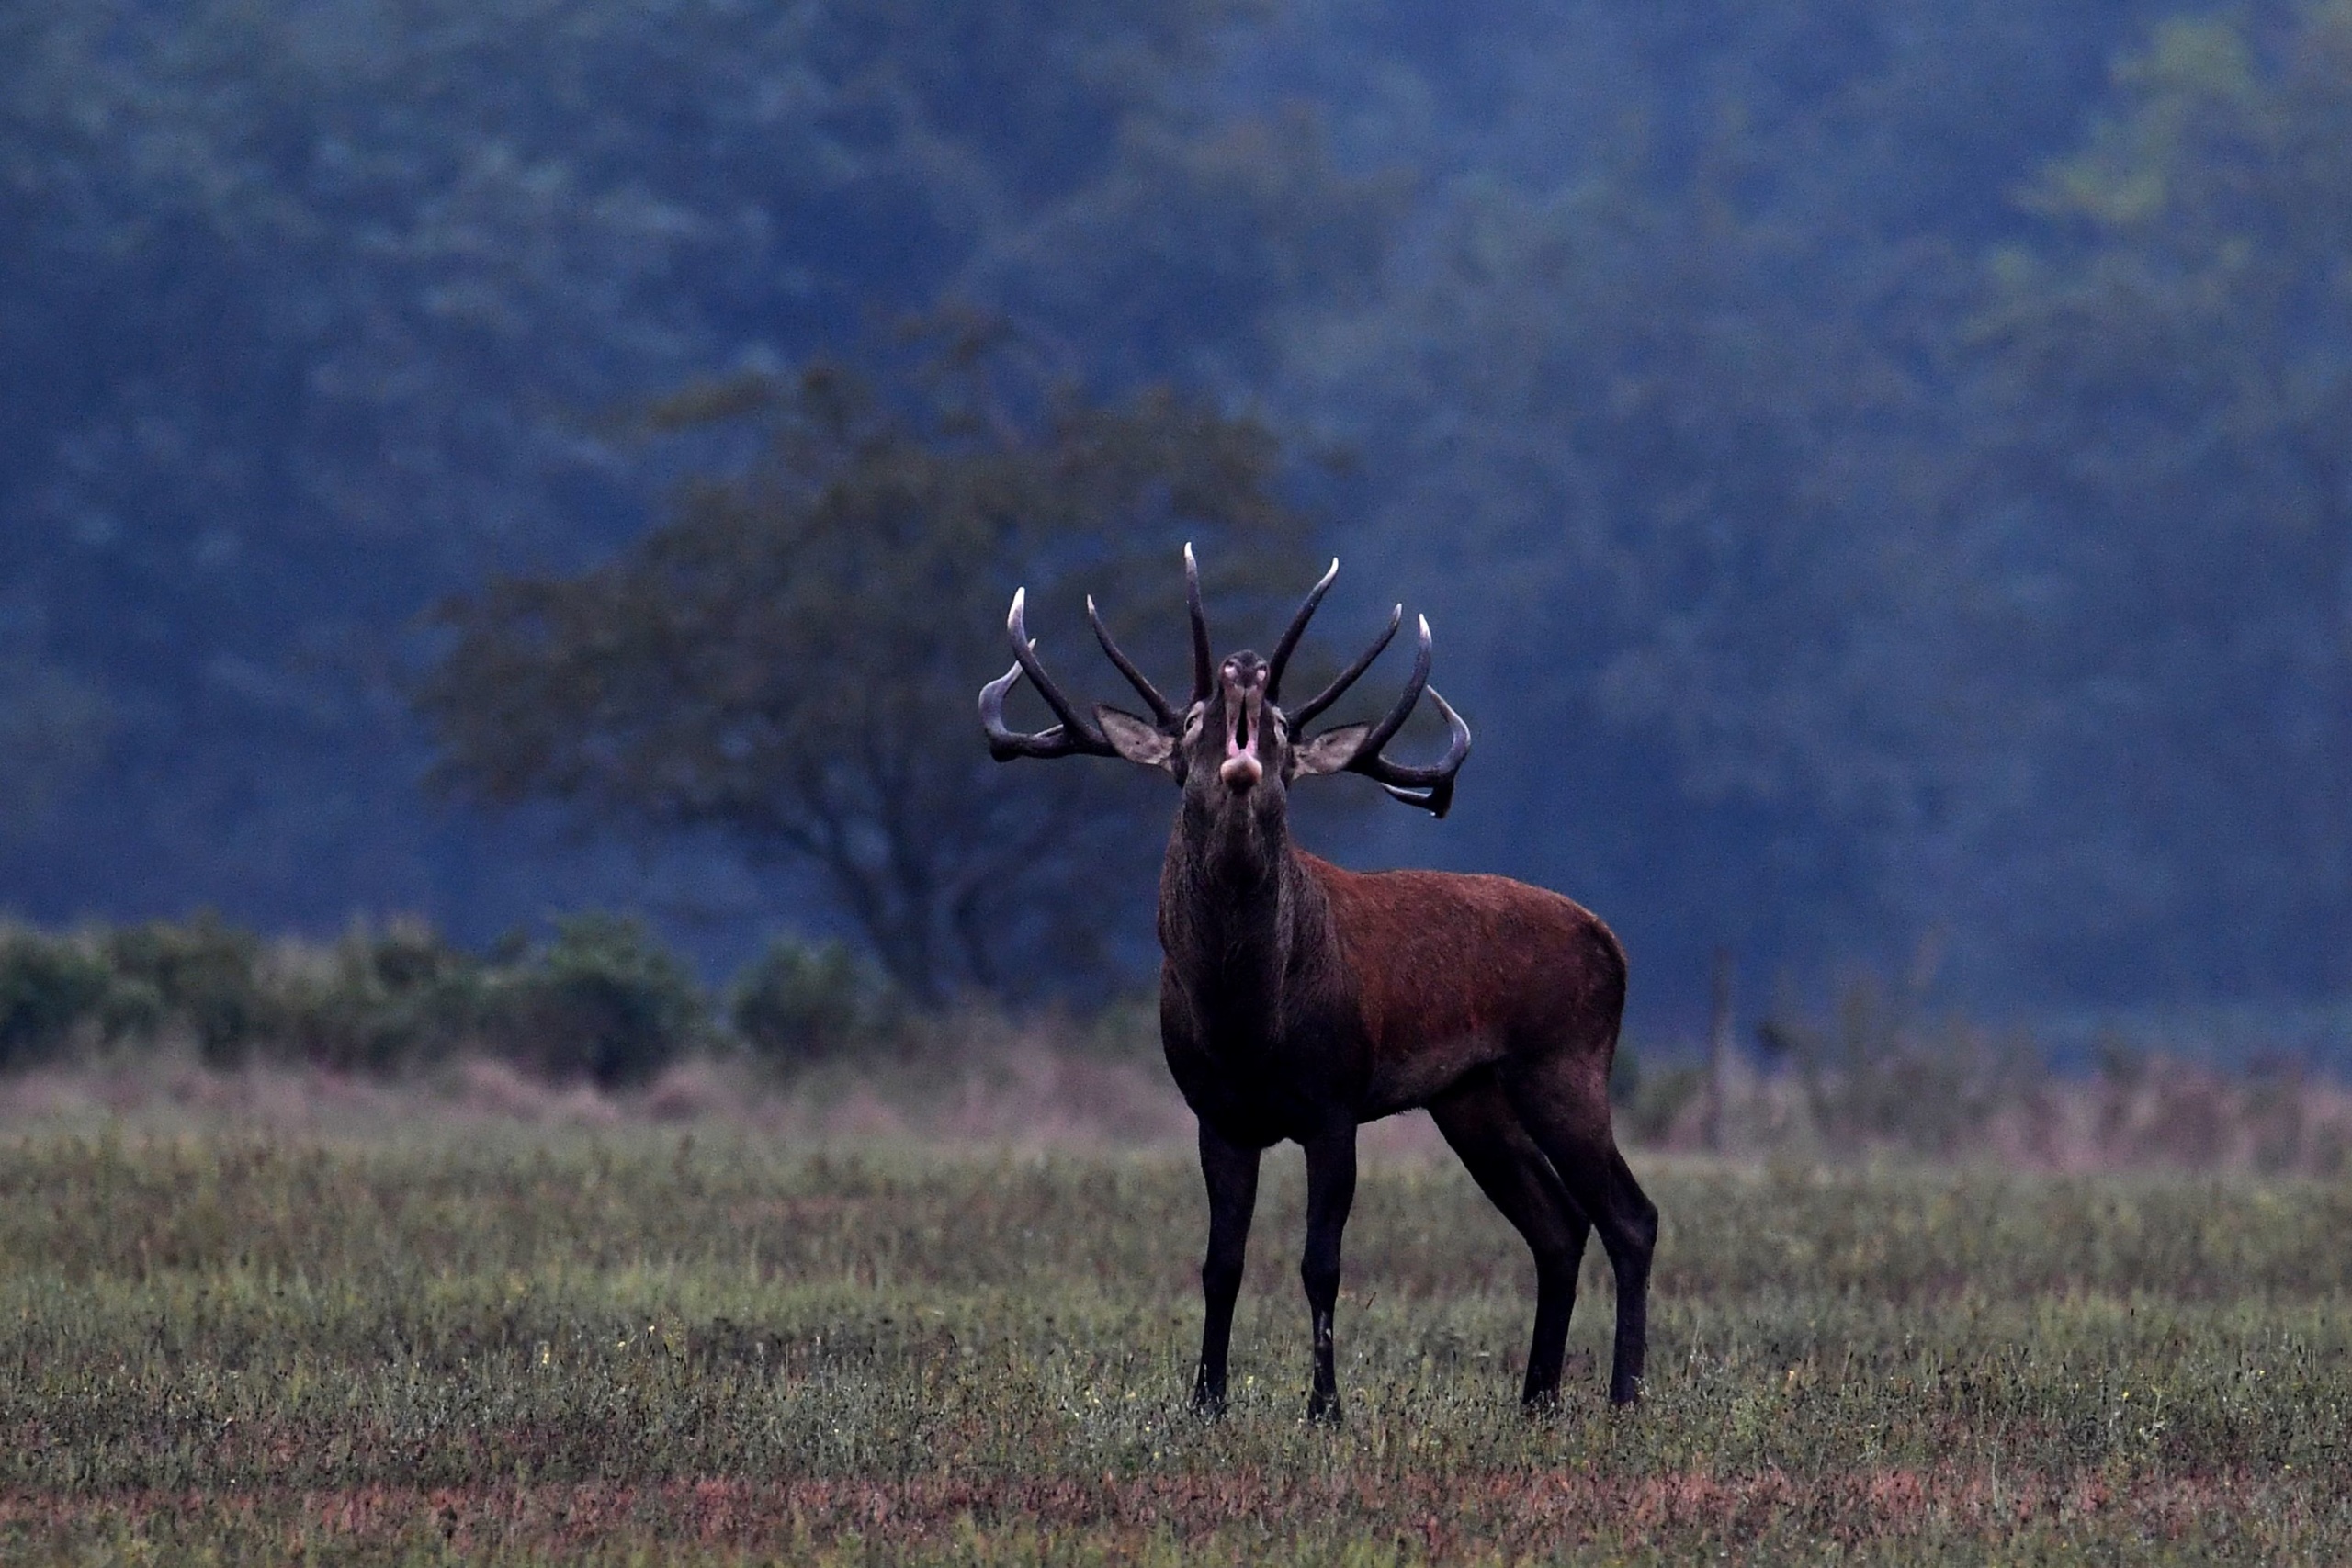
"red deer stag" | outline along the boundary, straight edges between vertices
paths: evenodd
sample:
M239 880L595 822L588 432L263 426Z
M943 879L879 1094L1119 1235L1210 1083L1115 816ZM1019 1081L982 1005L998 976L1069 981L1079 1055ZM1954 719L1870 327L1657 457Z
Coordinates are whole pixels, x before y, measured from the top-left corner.
M1105 654L1151 709L1148 720L1101 705L1083 716L1046 672L1024 627L1024 590L1015 593L1007 623L1017 663L979 694L980 719L994 758L1118 757L1170 773L1182 793L1159 884L1160 1022L1167 1063L1197 1119L1211 1226L1202 1276L1206 1315L1193 1404L1208 1415L1226 1407L1228 1340L1263 1149L1288 1138L1304 1146L1308 1178L1307 1236L1301 1268L1316 1354L1309 1416L1339 1418L1332 1332L1343 1231L1354 1190L1359 1124L1425 1106L1480 1187L1524 1237L1537 1264L1537 1309L1522 1396L1531 1407L1555 1403L1584 1243L1596 1224L1615 1273L1617 1310L1611 1399L1623 1404L1640 1396L1657 1213L1614 1145L1607 1088L1626 986L1623 949L1599 918L1557 894L1500 877L1409 871L1354 874L1293 847L1286 822L1286 791L1297 778L1349 772L1371 777L1396 799L1443 816L1471 741L1467 726L1428 682L1432 646L1425 616L1406 691L1380 722L1304 733L1367 669L1397 631L1403 611L1326 690L1289 713L1280 704L1284 670L1339 564L1312 588L1268 660L1243 650L1213 666L1196 564L1185 548L1193 681L1190 704L1179 709L1118 649L1089 599L1088 617ZM1432 766L1400 765L1381 755L1426 690L1451 728L1447 752ZM1003 700L1025 674L1059 723L1032 735L1006 728Z

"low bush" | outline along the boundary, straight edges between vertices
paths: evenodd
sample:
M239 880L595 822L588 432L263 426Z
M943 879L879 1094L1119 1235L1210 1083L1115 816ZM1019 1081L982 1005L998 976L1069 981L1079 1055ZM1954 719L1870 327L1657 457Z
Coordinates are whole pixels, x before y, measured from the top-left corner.
M488 993L488 1033L521 1063L556 1080L586 1077L607 1089L643 1083L708 1033L707 1001L687 965L635 919L593 912L561 920L555 942L515 973L497 977Z
M287 944L279 964L288 994L288 1048L302 1060L339 1069L383 1072L438 1063L463 1048L486 1043L492 969L486 962L456 947L422 922L396 921L381 929L356 925L325 953L299 944Z
M102 938L102 950L114 976L137 1000L114 1021L124 1030L178 1025L188 1032L208 1066L237 1066L281 1032L280 1000L260 974L264 945L255 934L228 926L208 910L183 923L153 922L119 929Z
M739 976L729 991L728 1016L738 1036L755 1056L770 1066L789 1068L885 1049L898 1040L905 1006L886 976L839 942L813 943L781 936Z
M268 943L207 913L183 922L155 922L57 936L21 927L0 927L0 1069L60 1060L107 1044L143 1049L185 1043L212 1067L267 1059L380 1073L417 1070L465 1052L501 1056L554 1079L588 1078L608 1089L643 1082L712 1033L707 1002L689 967L636 920L598 913L560 920L554 940L539 946L517 939L481 957L453 945L420 921L355 927L331 946L293 940Z
M732 980L717 1012L688 964L639 920L592 912L559 921L550 940L514 933L477 953L417 921L355 925L334 942L262 939L211 917L58 933L0 921L0 1072L139 1051L192 1052L213 1067L266 1061L386 1076L418 1074L461 1056L494 1058L543 1079L619 1089L643 1085L694 1053L737 1054L781 1074L846 1064L888 1099L948 1063L1079 1074L1158 1055L1158 1010L1142 991L1089 1013L1004 1009L978 996L944 1010L917 1010L876 965L842 943L778 938ZM2255 1055L2233 1069L2119 1040L2098 1042L2089 1072L2060 1077L2029 1042L1929 1014L1901 991L1865 980L1848 987L1819 1013L1786 1002L1754 1032L1758 1052L1728 1052L1712 1090L1695 1056L1621 1045L1610 1089L1619 1131L1628 1144L1758 1156L1995 1158L2037 1168L2178 1168L2339 1177L2352 1169L2352 1089L2301 1055Z
M98 1021L115 980L106 959L75 940L14 927L0 930L0 1067L40 1062L66 1053L78 1031L86 1031Z

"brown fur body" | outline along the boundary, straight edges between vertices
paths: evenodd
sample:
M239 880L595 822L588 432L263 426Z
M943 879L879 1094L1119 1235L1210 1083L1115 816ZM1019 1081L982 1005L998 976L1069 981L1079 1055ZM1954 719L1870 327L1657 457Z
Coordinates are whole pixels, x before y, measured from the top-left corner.
M1625 995L1626 964L1617 939L1597 917L1561 895L1500 877L1416 871L1351 874L1288 843L1285 792L1268 784L1236 792L1193 765L1163 866L1159 911L1162 1043L1173 1078L1198 1117L1213 1234L1203 1274L1208 1308L1195 1400L1212 1410L1224 1403L1230 1320L1262 1150L1283 1140L1302 1144L1309 1165L1309 1237L1303 1267L1317 1357L1311 1412L1329 1418L1339 1410L1331 1342L1340 1235L1353 1192L1356 1126L1424 1106L1485 1190L1526 1238L1537 1263L1538 1313L1522 1394L1534 1406L1555 1401L1580 1255L1596 1224L1618 1277L1618 1320L1611 1395L1621 1404L1637 1398L1645 1352L1646 1288L1657 1216L1614 1145L1607 1089Z
M1532 1406L1555 1401L1580 1260L1590 1232L1599 1229L1618 1285L1611 1401L1638 1398L1645 1354L1646 1292L1657 1217L1614 1145L1607 1088L1625 993L1626 964L1618 942L1598 919L1564 897L1503 878L1425 872L1350 873L1295 849L1288 840L1287 791L1297 779L1344 772L1369 775L1398 800L1443 816L1470 743L1468 727L1428 684L1431 636L1423 619L1412 676L1385 719L1296 736L1279 699L1283 668L1338 569L1336 561L1308 596L1269 661L1243 650L1213 668L1195 564L1186 549L1194 669L1193 701L1177 708L1121 653L1088 604L1102 649L1153 709L1150 720L1098 705L1090 721L1057 687L1035 656L1017 592L1006 625L1017 664L980 692L981 726L996 758L1109 755L1167 773L1182 794L1161 874L1162 1041L1171 1073L1197 1118L1211 1231L1202 1271L1205 1313L1194 1404L1212 1413L1226 1406L1227 1349L1263 1149L1284 1140L1301 1144L1307 1162L1307 1238L1301 1267L1315 1341L1310 1416L1338 1418L1333 1328L1343 1231L1353 1198L1359 1124L1424 1106L1482 1189L1526 1239L1537 1267L1537 1314L1521 1396ZM1420 768L1391 762L1381 754L1426 691L1450 729L1444 760ZM1003 697L1025 674L1060 722L1049 730L1019 735L1003 724ZM1324 692L1296 709L1301 730L1369 666L1401 624L1401 604L1382 637Z
M1603 1102L1625 990L1625 961L1614 936L1599 919L1563 896L1501 877L1414 871L1356 874L1299 851L1295 857L1304 882L1293 918L1309 929L1290 944L1303 956L1277 1016L1226 1017L1210 996L1196 997L1172 960L1163 966L1163 1040L1171 1073L1193 1110L1237 1141L1262 1145L1312 1136L1342 1111L1359 1124L1426 1105L1477 1070L1503 1066L1518 1055L1549 1058ZM1337 964L1315 951L1327 941L1337 948Z

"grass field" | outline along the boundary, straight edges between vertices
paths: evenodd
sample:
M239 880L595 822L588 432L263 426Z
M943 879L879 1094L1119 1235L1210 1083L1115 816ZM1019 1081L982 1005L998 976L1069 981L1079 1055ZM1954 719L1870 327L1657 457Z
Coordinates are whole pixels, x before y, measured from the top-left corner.
M1272 1159L1236 1343L1234 1413L1209 1426L1182 1409L1199 1315L1193 1277L1204 1222L1196 1174L1180 1158L801 1154L738 1134L390 1131L368 1142L209 1133L173 1140L28 1134L0 1147L0 1560L1045 1562L1795 1561L2352 1560L2352 1185L1889 1169L1835 1173L1637 1163L1663 1211L1648 1404L1625 1416L1601 1404L1609 1295L1590 1258L1566 1409L1532 1423L1515 1405L1532 1274L1519 1245L1455 1168L1408 1159L1368 1170L1350 1232L1340 1340L1347 1423L1333 1433L1303 1423L1307 1338L1295 1272L1303 1190L1295 1152Z

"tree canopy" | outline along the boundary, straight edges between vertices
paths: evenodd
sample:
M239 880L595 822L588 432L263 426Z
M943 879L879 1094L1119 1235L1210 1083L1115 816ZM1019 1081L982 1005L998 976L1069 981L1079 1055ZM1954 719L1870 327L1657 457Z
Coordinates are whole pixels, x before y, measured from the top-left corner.
M1171 650L1182 622L1179 544L1196 540L1226 605L1308 581L1302 517L1277 499L1278 447L1262 427L1159 390L1106 404L995 377L1005 356L960 329L939 359L883 388L835 366L691 389L655 411L662 423L756 412L766 427L760 457L741 475L688 482L667 520L612 561L575 577L506 580L440 609L455 640L420 694L444 748L443 776L498 803L551 795L628 827L719 829L752 859L812 870L904 988L933 1002L963 988L1083 991L1134 967L1148 934L1131 887L1149 886L1170 807L1156 782L1112 763L1000 769L978 743L974 694L1008 658L1002 626L1014 584L1030 587L1045 624L1071 627L1084 594L1096 594L1136 648ZM1106 670L1087 637L1065 640L1064 679L1081 691Z
M1250 15L1226 0L739 6L719 0L472 2L27 0L0 27L0 733L40 737L0 840L0 896L48 915L169 913L203 899L326 927L356 907L434 908L476 937L558 902L630 891L557 840L429 810L415 789L426 742L402 713L420 610L496 572L575 570L640 533L684 457L626 440L616 413L694 378L793 365L875 338L875 325L953 295L1051 296L1066 312L1113 300L1171 341L1189 298L1194 362L1264 360L1281 305L1369 274L1387 187L1333 168L1309 126L1275 135L1198 100L1221 38ZM1191 215L1170 231L1128 231L1127 216L1176 200ZM1035 324L1078 367L1065 320Z
M1055 450L1063 419L1233 421L1271 437L1256 494L1313 500L1315 546L1349 558L1340 589L1430 607L1445 688L1479 724L1479 754L1444 825L1385 818L1357 855L1531 875L1601 909L1635 954L1636 1000L1699 992L1713 946L1734 944L1756 978L1900 962L1937 931L1954 994L1996 1004L2342 994L2352 984L2345 410L2352 58L2346 1L1683 0L1657 4L1307 0L742 6L714 0L21 2L0 21L0 903L45 919L164 914L209 900L244 919L332 927L356 908L424 909L474 939L553 906L643 892L636 865L541 830L586 821L649 848L739 833L748 809L635 786L585 739L464 775L541 805L493 820L418 791L450 719L405 697L448 650L528 661L534 615L602 593L640 638L681 637L711 604L623 592L707 517L806 515L825 467L793 468L773 440L816 442L805 368L837 365L909 494L974 493L995 449L916 395L876 323L963 306L1014 321L1040 367L1016 418L1023 454ZM1020 538L938 604L986 675L1006 591L1027 571L1055 647L1083 645L1045 610L1179 537L1166 520ZM1035 984L1044 927L975 950L942 914L864 917L842 881L823 910L751 901L736 921L848 919L935 986ZM765 389L764 419L649 443L625 412L688 384ZM1075 784L942 760L1045 803ZM618 709L570 709L610 745ZM451 593L478 618L420 625Z
M1993 253L1984 302L1969 322L1968 486L1953 502L1973 575L2002 587L1978 604L1976 645L2000 688L2032 695L2010 707L1998 744L2031 774L1977 801L1986 876L2031 918L2019 933L2075 974L2092 975L2116 942L2142 944L2147 966L2170 986L2194 989L2222 971L2265 990L2308 993L2347 982L2344 891L2352 882L2352 6L2334 1L2265 18L2175 18L2118 70L2116 103L2075 152L2046 167L2025 194L2045 231ZM2236 911L2227 922L2181 917L2194 908Z

